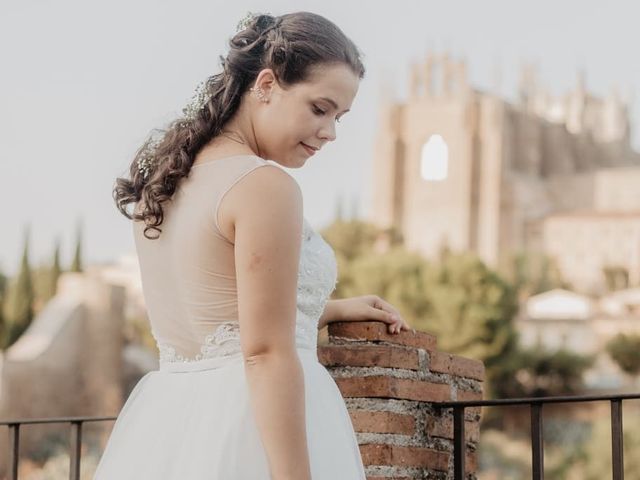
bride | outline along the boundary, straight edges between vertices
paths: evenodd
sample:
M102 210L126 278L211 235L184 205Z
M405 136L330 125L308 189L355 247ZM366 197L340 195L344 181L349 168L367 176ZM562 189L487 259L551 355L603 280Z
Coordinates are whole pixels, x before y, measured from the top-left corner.
M208 78L183 114L158 136L151 136L136 154L128 178L118 178L113 194L119 210L131 220L151 329L158 346L160 368L145 375L134 387L120 413L93 478L100 480L178 480L365 480L365 473L353 427L340 390L317 357L317 330L333 321L381 320L392 334L410 328L392 305L375 295L329 300L337 279L337 264L333 250L305 219L299 184L281 167L298 168L336 136L336 123L350 108L365 71L357 48L334 23L315 13L299 12L280 16L250 15L241 22L219 73Z

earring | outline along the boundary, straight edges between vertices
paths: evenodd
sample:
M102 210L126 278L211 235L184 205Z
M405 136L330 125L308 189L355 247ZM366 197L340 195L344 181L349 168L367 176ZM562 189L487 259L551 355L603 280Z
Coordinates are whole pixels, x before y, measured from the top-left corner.
M265 95L263 91L260 87L255 88L251 86L250 91L256 92L256 94L261 101L266 103L268 100Z

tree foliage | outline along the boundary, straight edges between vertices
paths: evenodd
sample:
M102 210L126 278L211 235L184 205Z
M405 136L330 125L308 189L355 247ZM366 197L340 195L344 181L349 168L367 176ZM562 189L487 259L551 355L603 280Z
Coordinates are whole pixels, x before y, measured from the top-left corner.
M607 352L620 368L626 373L634 376L640 374L640 335L632 335L618 334L607 343L606 348Z
M10 284L4 308L4 315L7 327L4 342L5 347L11 345L28 327L33 319L34 288L32 278L32 273L29 260L29 248L28 229L25 238L19 273L15 279Z
M521 251L512 256L511 263L506 274L506 278L518 292L519 298L524 298L557 288L571 289L571 285L564 279L555 261L546 255L541 253L530 251Z
M76 243L73 260L70 269L71 272L82 272L83 270L82 251L83 253L82 244L82 225L80 222L78 225L76 237Z
M452 254L444 250L438 263L430 263L421 256L402 247L400 236L393 230L383 231L370 224L358 221L337 221L322 232L323 236L335 249L340 273L335 296L346 297L367 294L377 294L395 306L409 323L415 328L435 334L442 349L447 351L490 362L513 348L515 344L515 335L512 325L512 318L518 309L514 290L495 272L491 270L476 257L469 254ZM388 248L380 250L375 247L382 237Z
M549 351L541 349L518 349L500 359L500 363L489 371L493 395L498 398L521 397L532 397L562 395L577 393L583 386L583 373L594 363L594 358L589 356L582 356L566 350Z
M469 253L453 253L444 245L436 261L428 261L418 254L404 249L400 235L394 230L381 230L366 222L338 220L320 233L335 250L340 275L334 297L341 298L366 294L377 294L395 306L411 326L437 336L439 348L445 351L481 360L485 363L490 396L537 396L549 394L571 393L580 389L583 371L591 364L592 359L562 351L554 353L519 349L513 321L518 311L518 296L564 285L551 260L533 256L521 256L510 280L486 265L476 255Z

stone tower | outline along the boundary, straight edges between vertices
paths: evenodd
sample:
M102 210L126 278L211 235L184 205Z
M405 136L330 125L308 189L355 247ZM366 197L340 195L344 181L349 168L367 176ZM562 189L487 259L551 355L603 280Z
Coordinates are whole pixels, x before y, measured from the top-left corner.
M538 84L532 67L523 67L519 101L516 105L496 95L473 88L468 80L465 61L430 53L423 62L410 66L408 99L401 101L392 100L388 94L380 109L374 159L372 211L371 221L384 228L394 227L402 234L407 247L432 259L444 245L455 251L474 251L491 266L499 267L516 251L541 248L540 223L546 215L559 211L595 208L594 182L599 169L626 166L640 169L640 157L630 148L628 109L626 102L615 92L602 100L586 92L584 76L579 76L575 90L560 98L553 98Z

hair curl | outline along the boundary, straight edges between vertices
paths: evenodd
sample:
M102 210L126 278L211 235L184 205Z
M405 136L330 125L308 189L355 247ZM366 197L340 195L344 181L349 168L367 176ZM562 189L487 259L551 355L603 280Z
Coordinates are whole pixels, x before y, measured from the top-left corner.
M175 120L165 129L155 129L136 153L130 167L130 178L117 178L113 191L113 197L120 212L128 218L145 223L144 236L152 240L159 237L164 216L162 204L171 199L180 181L188 176L196 155L209 141L220 133L239 108L242 97L262 69L271 68L279 83L286 87L307 80L311 68L321 64L346 64L362 79L365 72L358 48L334 23L319 15L308 12L297 12L276 17L264 14L253 17L246 27L234 35L229 42L230 49L226 57L219 56L223 71L208 78L203 85L207 100L195 112ZM141 172L138 167L138 161L150 161L148 172ZM134 210L130 214L126 207L134 202ZM135 206L142 199L142 209L137 212ZM146 233L150 230L158 231L153 238Z

